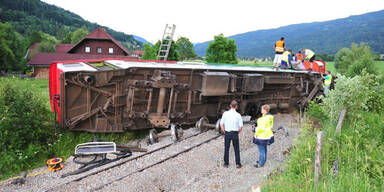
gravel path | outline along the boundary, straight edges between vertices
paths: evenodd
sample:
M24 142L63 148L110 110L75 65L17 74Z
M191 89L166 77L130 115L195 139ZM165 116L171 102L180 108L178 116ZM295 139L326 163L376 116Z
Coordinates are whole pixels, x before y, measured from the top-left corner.
M274 169L280 166L285 158L282 152L291 146L294 138L298 135L299 129L292 126L295 117L291 115L282 114L275 116L275 128L283 125L289 127L289 131L290 137L285 137L280 130L275 135L275 143L268 148L268 159L264 168L255 168L252 166L257 159L258 153L257 146L252 143L252 134L250 125L245 125L244 131L240 135L240 140L241 160L244 168L236 169L234 163L234 154L232 146L230 153L230 168L222 168L223 160L223 136L218 138L162 163L140 172L135 173L127 177L127 175L149 165L157 162L176 153L216 136L216 132L212 130L194 137L178 142L163 150L158 151L127 163L85 178L79 181L74 181L81 177L90 173L94 173L99 170L129 159L124 159L78 175L64 178L59 178L63 174L75 170L78 166L73 163L71 158L66 161L64 170L57 172L51 172L32 177L28 177L24 185L13 185L8 182L4 184L0 185L0 191L93 191L97 189L101 191L247 191L253 186L262 183L268 174ZM169 137L161 139L159 143L147 146L143 140L139 143L150 151L160 147L172 142ZM189 136L194 134L198 131L193 128L185 131L184 136ZM36 172L45 170L47 168L43 167L32 171ZM136 152L131 158L141 154Z

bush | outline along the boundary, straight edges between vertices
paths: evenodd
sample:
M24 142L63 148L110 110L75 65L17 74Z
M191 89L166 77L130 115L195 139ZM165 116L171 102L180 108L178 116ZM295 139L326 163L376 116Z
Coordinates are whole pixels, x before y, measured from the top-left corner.
M0 144L1 154L0 168L2 175L29 167L28 162L38 157L42 150L41 151L42 146L48 142L49 134L47 130L41 129L45 119L46 120L50 117L50 113L41 97L26 89L18 89L7 82L4 82L0 87Z
M328 97L323 99L321 104L311 103L309 108L305 114L309 115L313 118L321 121L321 131L323 131L323 141L321 159L321 175L319 184L315 187L313 179L314 178L313 161L316 148L316 129L311 128L311 121L301 126L301 133L293 149L283 172L274 176L271 183L262 187L262 191L298 191L298 186L303 191L383 191L384 171L384 161L383 157L384 151L384 136L383 132L384 128L383 93L383 87L378 84L376 76L363 72L361 76L356 76L352 78L340 75L336 81L335 89L330 91ZM335 134L336 121L340 111L343 107L348 110L347 117L339 134ZM336 175L333 170L333 163L337 160L338 164L338 171Z
M371 51L370 47L366 45L363 43L360 44L360 48L357 44L353 43L351 46L351 49L345 48L340 49L336 55L335 58L335 67L337 71L348 76L351 76L360 75L365 68L365 71L371 74L376 74L376 70L374 64L374 60L375 56Z
M327 97L323 99L322 107L323 111L331 120L335 120L338 118L338 114L342 109L346 109L348 112L348 116L355 118L361 112L375 111L379 111L383 110L383 105L384 101L382 93L384 91L379 92L383 89L379 84L376 76L367 73L363 71L363 75L350 78L342 75L338 75L338 78L334 81L336 82L334 90L330 90Z

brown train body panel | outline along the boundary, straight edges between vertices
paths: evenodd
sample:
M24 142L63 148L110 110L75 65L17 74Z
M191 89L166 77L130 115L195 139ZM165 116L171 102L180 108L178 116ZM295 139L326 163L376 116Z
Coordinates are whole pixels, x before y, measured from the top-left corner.
M273 110L290 112L300 107L304 107L307 99L313 99L321 88L321 78L319 73L309 73L289 71L261 71L223 70L219 67L215 70L164 68L144 68L137 67L125 69L89 72L81 71L62 73L60 77L61 90L60 101L62 108L60 126L73 130L93 132L122 132L126 130L134 130L160 127L167 128L172 124L193 124L202 117L207 117L211 119L218 119L227 108L232 99L236 99L239 103L239 112L243 115L250 115L254 116L259 113L259 109L262 104L270 104Z

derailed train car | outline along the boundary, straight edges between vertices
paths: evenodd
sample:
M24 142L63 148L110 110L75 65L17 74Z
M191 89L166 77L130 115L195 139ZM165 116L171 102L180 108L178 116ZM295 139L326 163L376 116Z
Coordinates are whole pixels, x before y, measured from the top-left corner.
M170 128L178 125L193 124L203 118L214 123L228 107L231 100L236 99L239 103L239 112L243 115L257 116L261 104L269 104L273 110L289 112L306 106L307 101L314 98L321 93L321 75L317 72L286 70L275 71L267 67L259 67L197 63L130 60L108 60L84 61L59 62L51 64L50 73L50 93L52 110L57 114L59 126L70 130L94 132L123 132L127 130L133 130L155 128Z

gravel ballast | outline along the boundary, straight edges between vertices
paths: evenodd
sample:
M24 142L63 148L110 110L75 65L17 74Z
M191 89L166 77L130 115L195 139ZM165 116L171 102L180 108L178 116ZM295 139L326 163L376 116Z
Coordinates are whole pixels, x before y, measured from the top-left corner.
M117 161L78 175L61 178L60 176L68 172L75 170L79 167L72 162L71 158L66 161L64 169L58 172L50 172L32 177L27 177L27 182L23 185L14 185L7 182L0 185L0 191L92 191L96 190L103 191L249 191L251 187L262 183L273 170L282 166L286 156L282 153L292 146L294 138L298 136L299 130L295 122L296 115L279 114L281 115L275 115L275 143L268 147L268 157L266 165L261 168L256 168L252 166L258 158L258 153L257 146L251 142L253 135L250 124L245 124L244 129L240 134L240 140L241 162L243 166L240 170L235 167L233 146L231 146L230 155L230 165L228 169L223 167L224 138L221 136L213 140L199 146L168 160L153 166L151 165L175 154L216 136L218 134L213 130L209 131L173 144L166 148L99 173L97 171L128 160L143 153L134 152L131 157ZM173 142L169 137L160 138L160 142L153 145L147 145L145 141L140 142L141 146L148 149L150 151ZM184 131L184 137L188 137L199 131L194 128L192 128ZM285 137L282 130L276 131L279 126L288 127L289 132L289 136ZM91 173L97 173L77 181L81 177ZM43 167L32 171L37 172L47 169ZM147 166L152 166L142 171L137 171Z

